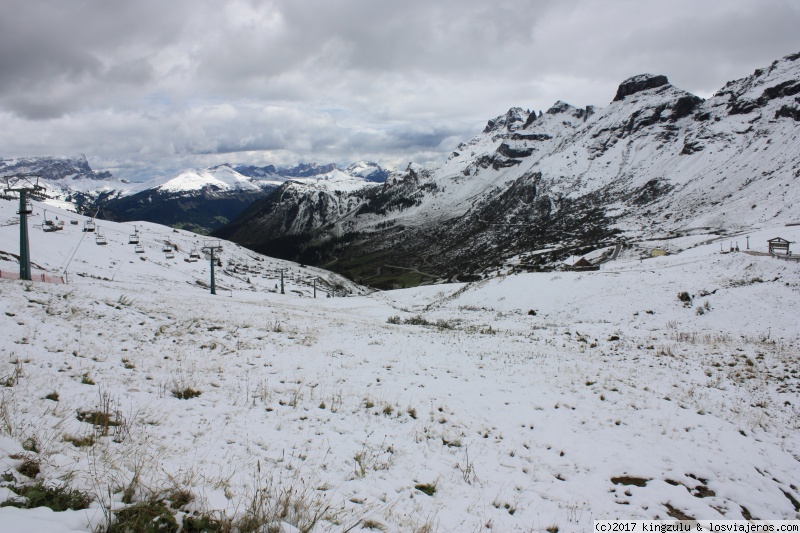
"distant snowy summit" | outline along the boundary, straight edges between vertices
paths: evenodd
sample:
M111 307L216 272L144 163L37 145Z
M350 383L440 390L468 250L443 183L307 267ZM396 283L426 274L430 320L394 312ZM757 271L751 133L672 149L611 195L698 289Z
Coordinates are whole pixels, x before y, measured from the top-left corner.
M228 164L224 164L216 166L205 168L183 170L172 175L137 184L131 188L128 194L133 195L149 190L156 190L168 193L197 192L205 190L210 192L257 191L275 184L273 181L249 177L238 172Z
M272 165L260 166L251 166L239 165L232 167L238 172L248 177L274 179L282 181L292 178L308 178L327 175L336 170L348 175L374 182L383 182L392 171L383 168L376 163L368 161L359 161L342 169L333 163L322 165L315 163L303 163L290 167L276 167Z
M77 180L110 181L115 179L109 171L93 171L84 155L76 157L37 157L0 159L0 176L4 177L17 174L33 175L49 181Z
M383 183L391 175L392 171L382 168L376 163L368 161L360 161L350 165L344 169L344 173L354 177L358 177L370 182Z
M129 182L125 180L118 180L109 171L96 171L91 168L85 156L81 155L76 157L37 157L0 159L0 177L21 176L36 178L55 189L66 191L79 191L83 192L98 191L123 190L127 188Z

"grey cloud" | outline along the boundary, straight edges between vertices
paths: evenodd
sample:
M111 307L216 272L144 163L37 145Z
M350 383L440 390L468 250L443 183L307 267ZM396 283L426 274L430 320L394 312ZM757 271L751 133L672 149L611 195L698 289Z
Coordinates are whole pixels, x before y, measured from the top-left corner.
M189 0L118 2L99 0L5 0L0 26L0 115L6 127L0 133L1 156L86 153L93 165L105 165L127 177L161 173L177 167L232 162L290 164L299 160L345 162L362 157L395 164L412 159L423 163L443 160L459 141L478 133L487 120L514 106L546 110L558 98L579 106L608 104L622 79L643 72L666 74L675 85L704 95L770 61L797 50L796 28L800 26L800 6L792 0L726 0L658 2L651 0L590 1L462 0L379 2L372 0L229 0Z

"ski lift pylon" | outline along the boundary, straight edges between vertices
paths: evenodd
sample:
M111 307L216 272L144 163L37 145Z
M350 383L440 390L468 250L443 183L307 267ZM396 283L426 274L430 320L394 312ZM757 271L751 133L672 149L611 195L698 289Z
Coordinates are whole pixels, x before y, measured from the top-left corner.
M32 204L30 200L26 200L24 209L18 209L15 213L20 215L24 214L28 215L33 213L33 208Z

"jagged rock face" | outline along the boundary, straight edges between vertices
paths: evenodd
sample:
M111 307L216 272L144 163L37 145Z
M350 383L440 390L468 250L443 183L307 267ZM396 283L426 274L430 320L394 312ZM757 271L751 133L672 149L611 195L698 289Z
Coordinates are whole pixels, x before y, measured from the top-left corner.
M100 180L114 179L110 172L96 172L91 169L87 160L84 156L70 158L44 157L9 159L0 159L0 176L10 176L18 174L25 175L32 175L48 181L57 181L69 178Z
M225 235L246 245L312 263L330 263L330 267L377 286L391 286L411 269L433 277L469 279L515 255L532 266L545 266L564 256L607 245L620 235L635 239L697 231L734 231L795 221L800 192L795 185L800 175L800 54L779 60L748 77L731 82L707 101L669 84L665 76L637 76L622 83L613 101L606 108L577 108L560 100L542 115L517 107L489 121L483 133L459 145L444 165L430 169L414 165L384 182L354 191L322 196L289 183L262 204L258 216L239 218L234 231ZM386 272L404 266L394 281ZM292 237L289 248L279 240Z
M336 165L332 163L331 164L321 165L315 163L307 164L302 163L293 167L281 167L278 173L284 176L295 177L310 177L328 173L336 169Z
M619 85L614 101L619 101L624 99L625 97L639 92L664 86L669 84L667 77L662 75L642 74L629 78Z
M521 128L526 125L529 114L521 108L516 107L511 109L504 115L488 121L487 125L483 131L484 135L486 133L504 131L512 131Z
M242 175L254 178L261 178L270 177L276 175L277 171L275 165L268 165L261 167L249 165L238 165L233 168Z
M129 183L124 180L117 180L109 171L93 171L84 155L77 157L39 157L8 159L0 159L0 177L26 177L26 179L35 179L47 189L47 196L71 203L80 211L94 212L94 208L98 202L103 202L121 195Z

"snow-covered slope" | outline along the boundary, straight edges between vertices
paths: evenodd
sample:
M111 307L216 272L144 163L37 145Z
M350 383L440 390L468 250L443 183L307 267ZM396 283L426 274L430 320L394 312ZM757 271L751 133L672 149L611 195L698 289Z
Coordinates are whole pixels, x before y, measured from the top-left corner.
M468 284L449 284L345 298L312 298L314 276L320 288L349 283L325 272L267 258L225 242L216 298L207 293L208 261L183 262L203 237L150 224L136 224L146 253L137 255L127 240L132 226L97 221L109 244L102 246L69 222L61 233L30 230L34 272L69 273L68 285L0 279L0 416L0 500L14 499L35 482L87 492L89 508L55 513L46 508L0 507L0 524L9 531L86 531L102 529L115 510L167 501L161 510L185 525L199 514L231 525L324 531L589 531L594 519L744 519L797 519L800 496L800 379L797 373L797 348L800 343L800 265L762 255L723 253L711 234L670 239L675 255L646 259L628 249L596 272L521 273ZM13 202L0 200L0 271L15 271L19 229ZM750 251L763 252L770 237L800 241L800 227L777 226L749 234ZM278 268L286 268L286 295L277 293ZM166 240L180 249L173 260L161 251ZM35 202L32 224L41 224L41 206ZM75 214L47 212L64 220Z
M65 277L71 282L77 282L78 278L115 280L126 279L135 283L150 281L157 284L187 283L201 290L209 284L209 255L201 250L205 244L219 242L197 234L143 221L120 223L96 219L92 220L98 229L94 232L84 232L83 228L91 218L55 208L48 204L33 201L33 214L29 216L30 252L34 270ZM278 269L287 269L288 290L308 294L311 289L311 278L321 275L319 290L332 291L334 286L349 292L361 290L344 278L312 267L300 268L294 263L278 260L270 260L232 243L223 243L226 263L217 269L217 282L223 291L236 290L260 291L275 290L275 283L279 277ZM14 214L17 207L16 200L0 201L4 259L13 261L18 251L19 217ZM63 231L43 232L42 228L45 218L50 221L63 222ZM187 261L194 252L205 258ZM19 270L5 266L6 273ZM140 248L130 240L135 235ZM103 237L107 244L97 244Z
M286 251L327 262L337 259L337 268L348 269L363 256L380 253L379 264L366 265L373 270L385 263L429 271L440 277L477 273L510 257L545 248L557 249L555 253L539 257L544 265L622 237L634 240L704 231L731 233L799 220L800 190L796 187L800 166L800 53L785 57L743 79L731 82L706 101L671 85L664 75L641 74L624 81L607 107L579 109L560 101L544 113L530 113L517 107L490 121L480 135L459 145L446 163L430 169L415 165L377 185L352 192L332 202L287 182L278 194L247 211L249 216L222 232L227 237L251 247L281 252L279 244L289 236L301 242ZM346 247L329 241L334 235L347 240Z

